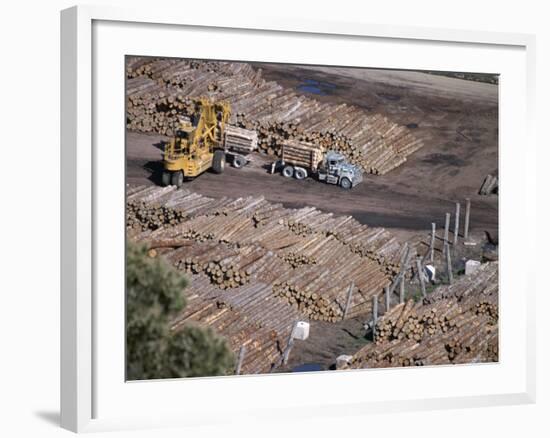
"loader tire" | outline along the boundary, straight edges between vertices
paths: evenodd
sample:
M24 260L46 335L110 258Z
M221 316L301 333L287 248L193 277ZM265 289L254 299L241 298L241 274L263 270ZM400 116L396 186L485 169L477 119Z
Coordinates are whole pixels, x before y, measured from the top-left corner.
M162 186L166 186L170 185L171 181L171 173L166 171L162 173Z
M181 188L182 184L183 186L184 176L183 171L176 171L172 173L171 177L171 181L172 185L176 186L177 188Z
M225 158L225 152L221 150L216 150L214 153L212 164L212 169L214 173L219 174L223 173L226 159Z

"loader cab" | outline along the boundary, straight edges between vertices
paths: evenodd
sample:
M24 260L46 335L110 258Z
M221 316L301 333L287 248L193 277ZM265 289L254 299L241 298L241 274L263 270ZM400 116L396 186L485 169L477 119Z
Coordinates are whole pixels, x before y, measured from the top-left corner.
M230 107L228 103L222 101L218 102L213 102L207 98L201 98L196 101L195 112L189 117L182 116L178 127L164 152L164 171L162 177L162 185L172 184L180 188L185 178L193 178L211 168L217 173L222 173L225 160L225 153L222 142L225 126L230 116Z
M173 154L189 154L189 147L192 142L192 136L194 129L191 125L183 124L176 132L173 141Z
M184 142L189 141L190 135L190 133L191 132L180 129L179 128L176 132L176 140L181 143L182 142Z
M195 128L197 127L200 121L201 115L201 113L199 112L194 112L190 117L190 122L192 127Z

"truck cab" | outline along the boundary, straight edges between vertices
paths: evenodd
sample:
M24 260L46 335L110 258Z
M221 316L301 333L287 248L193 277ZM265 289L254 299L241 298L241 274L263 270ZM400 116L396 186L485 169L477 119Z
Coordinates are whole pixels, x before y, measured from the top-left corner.
M360 168L352 164L348 163L343 155L334 151L329 151L326 154L318 170L318 179L327 183L338 185L345 189L350 189L358 184L362 181L362 172Z

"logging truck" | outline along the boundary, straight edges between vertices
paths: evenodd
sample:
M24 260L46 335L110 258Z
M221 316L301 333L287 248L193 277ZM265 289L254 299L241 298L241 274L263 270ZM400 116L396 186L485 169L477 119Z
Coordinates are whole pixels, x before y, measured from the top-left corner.
M289 140L282 144L281 153L281 159L273 163L272 168L272 172L280 171L283 176L289 178L293 177L299 180L303 180L309 176L315 176L320 181L324 181L325 183L338 185L344 189L350 189L359 184L362 180L362 171L358 166L348 163L343 155L334 151L330 151L323 153L321 149L313 144L294 140Z
M236 168L241 168L249 162L248 154L257 148L257 132L227 125L231 110L229 103L221 101L214 102L207 98L199 98L197 102L197 108L192 118L182 118L174 136L167 145L164 151L163 158L164 170L162 176L162 184L166 186L171 184L181 188L185 179L193 178L210 169L219 174L223 172L227 160Z

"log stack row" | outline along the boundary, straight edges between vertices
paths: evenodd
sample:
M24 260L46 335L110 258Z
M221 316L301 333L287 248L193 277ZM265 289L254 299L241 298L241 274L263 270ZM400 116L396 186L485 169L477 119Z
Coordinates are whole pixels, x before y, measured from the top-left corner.
M276 296L281 298L286 301L292 306L297 309L309 319L314 320L318 320L332 322L336 322L342 320L342 311L338 305L325 297L309 290L302 289L296 286L291 282L276 282L273 286L273 291Z
M225 337L237 357L240 347L245 347L245 354L240 374L253 374L269 372L274 364L279 361L294 323L302 317L295 309L283 304L276 298L272 296L271 286L260 283L250 283L230 291L218 289L204 274L193 275L191 283L185 291L187 304L183 312L175 318L172 324L173 330L178 330L186 324L197 324L210 327Z
M422 141L414 137L406 126L396 124L379 114L372 114L352 105L323 103L315 99L303 96L272 81L263 80L261 71L246 63L212 62L179 60L127 58L127 128L133 130L172 136L181 116L188 117L196 111L195 99L201 96L208 96L213 99L229 101L233 109L229 124L258 132L258 149L269 155L280 156L283 142L295 140L314 144L322 150L336 150L344 154L351 163L359 165L367 173L384 174L405 162L408 156L422 147Z
M129 202L142 202L141 198L154 199L155 208L166 207L180 211L186 219L181 223L133 233L133 238L162 249L163 256L176 266L194 274L215 275L217 285L224 284L223 288L232 289L242 286L241 282L270 284L273 294L281 301L302 311L303 317L333 322L342 319L350 284L354 282L355 288L347 318L371 312L372 298L390 284L394 272L398 270L403 246L386 230L362 225L350 217L341 217L321 212L314 208L291 209L266 201L263 197L229 198L214 199L202 196L183 189L150 187L129 187L127 191ZM216 274L218 264L226 264L226 270L221 277ZM300 305L304 297L316 302ZM357 251L358 246L364 248L363 255ZM209 265L213 271L205 272ZM225 278L228 271L231 277Z
M247 284L250 280L250 265L262 256L262 252L253 251L257 248L249 247L238 251L234 246L217 242L213 238L208 241L191 238L187 238L181 242L177 239L171 240L162 239L163 247L173 247L174 251L163 254L169 260L179 269L189 274L196 274L203 273L210 279L211 283L222 289L232 289ZM158 245L159 241L153 239L151 245Z
M384 315L377 323L375 341L367 345L354 355L350 364L350 368L358 368L444 364L498 361L498 262L491 262L483 265L473 274L463 277L452 285L440 287L421 302L415 303L411 300L396 306Z
M293 252L289 252L282 255L283 260L289 264L294 268L305 265L313 265L317 263L315 257L297 253Z
M126 72L127 78L132 78L144 76L148 77L151 75L152 69L155 64L161 60L157 58L141 57L128 57L126 60Z
M181 211L164 206L156 206L147 204L143 202L137 202L131 201L127 203L126 228L135 229L143 231L148 230L154 230L159 228L164 225L174 225L181 223L185 220L185 214Z

